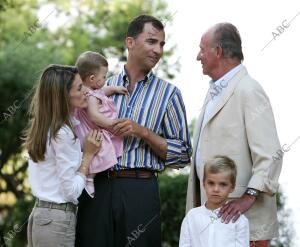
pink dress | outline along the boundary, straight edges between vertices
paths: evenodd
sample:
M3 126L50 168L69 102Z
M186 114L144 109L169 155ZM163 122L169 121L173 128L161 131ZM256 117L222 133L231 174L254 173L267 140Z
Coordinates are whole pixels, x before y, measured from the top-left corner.
M75 118L79 120L79 123L75 126L75 131L79 139L80 139L81 147L83 147L83 143L85 138L91 129L102 129L102 144L99 152L95 156L90 164L89 173L97 173L108 169L117 164L117 158L122 155L123 149L123 140L106 129L102 128L91 121L90 120L87 114L86 109L78 109L75 112ZM98 111L102 114L107 118L112 119L116 119L117 117L116 107L115 106L113 100L108 98L101 89L98 89L93 91L89 91L87 94L88 97L93 96L101 101Z

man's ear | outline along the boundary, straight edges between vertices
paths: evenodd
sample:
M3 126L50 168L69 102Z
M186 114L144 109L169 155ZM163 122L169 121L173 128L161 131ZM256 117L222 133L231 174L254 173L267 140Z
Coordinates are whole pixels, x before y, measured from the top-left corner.
M126 37L125 42L125 44L128 50L132 49L133 46L135 41L133 37Z
M216 50L216 54L219 59L222 55L223 51L221 46L219 45L217 45Z

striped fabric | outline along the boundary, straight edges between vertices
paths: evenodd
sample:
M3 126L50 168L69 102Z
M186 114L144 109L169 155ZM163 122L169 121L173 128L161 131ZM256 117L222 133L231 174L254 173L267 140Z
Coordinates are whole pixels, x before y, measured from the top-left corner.
M157 171L162 171L166 165L173 166L179 168L189 164L192 151L186 117L185 107L179 89L154 75L151 71L144 79L138 82L132 94L123 95L117 94L113 95L113 99L117 107L119 118L129 118L159 135L165 138L167 142L167 157L166 161L161 160L142 139L128 136L124 138L124 151L122 156L118 160L118 164L113 168L117 170L133 168L145 168ZM112 86L123 86L127 87L129 83L127 79L125 67L121 73L108 79L107 85Z

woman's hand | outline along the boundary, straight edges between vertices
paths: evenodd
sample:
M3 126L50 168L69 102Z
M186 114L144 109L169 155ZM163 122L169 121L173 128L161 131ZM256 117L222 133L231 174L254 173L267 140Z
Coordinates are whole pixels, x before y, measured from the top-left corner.
M83 147L83 154L85 157L89 156L93 157L100 149L102 142L102 134L101 130L95 130L95 129L90 131L85 140Z
M79 168L79 172L86 176L88 173L88 169L91 161L96 153L100 150L102 142L102 134L101 130L91 130L87 136L84 143L83 148L83 156L81 164Z

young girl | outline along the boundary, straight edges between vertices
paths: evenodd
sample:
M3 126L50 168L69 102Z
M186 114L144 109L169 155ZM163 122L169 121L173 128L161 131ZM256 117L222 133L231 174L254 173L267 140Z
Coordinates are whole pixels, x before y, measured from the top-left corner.
M30 111L31 120L25 133L25 145L28 151L30 157L29 162L29 180L33 194L37 199L28 221L28 247L67 246L72 247L75 243L75 231L77 204L77 200L85 186L85 181L89 164L96 152L98 152L101 141L101 132L96 130L91 132L84 144L82 155L79 141L74 134L73 126L74 122L71 117L76 107L81 108L87 107L87 103L85 97L80 77L75 67L59 65L50 65L42 74L33 98Z
M124 87L104 87L108 66L107 61L100 53L88 51L81 54L76 61L76 66L85 86L89 89L87 93L88 101L88 108L83 110L78 110L75 116L81 122L76 127L75 132L82 141L89 131L94 128L100 127L102 131L102 148L94 158L91 163L87 180L86 190L92 198L94 195L94 183L93 179L95 174L107 170L117 163L117 157L121 156L123 151L123 143L122 139L111 132L113 122L117 117L116 109L113 101L107 97L115 93L126 94L128 90Z
M203 206L191 209L182 222L179 247L184 247L236 247L249 247L249 224L247 218L242 214L235 223L230 222L229 224L222 223L221 218L218 217L219 210L226 202L229 194L234 191L236 179L236 166L233 160L225 156L217 156L206 162L204 168L203 184L207 197L207 201Z

